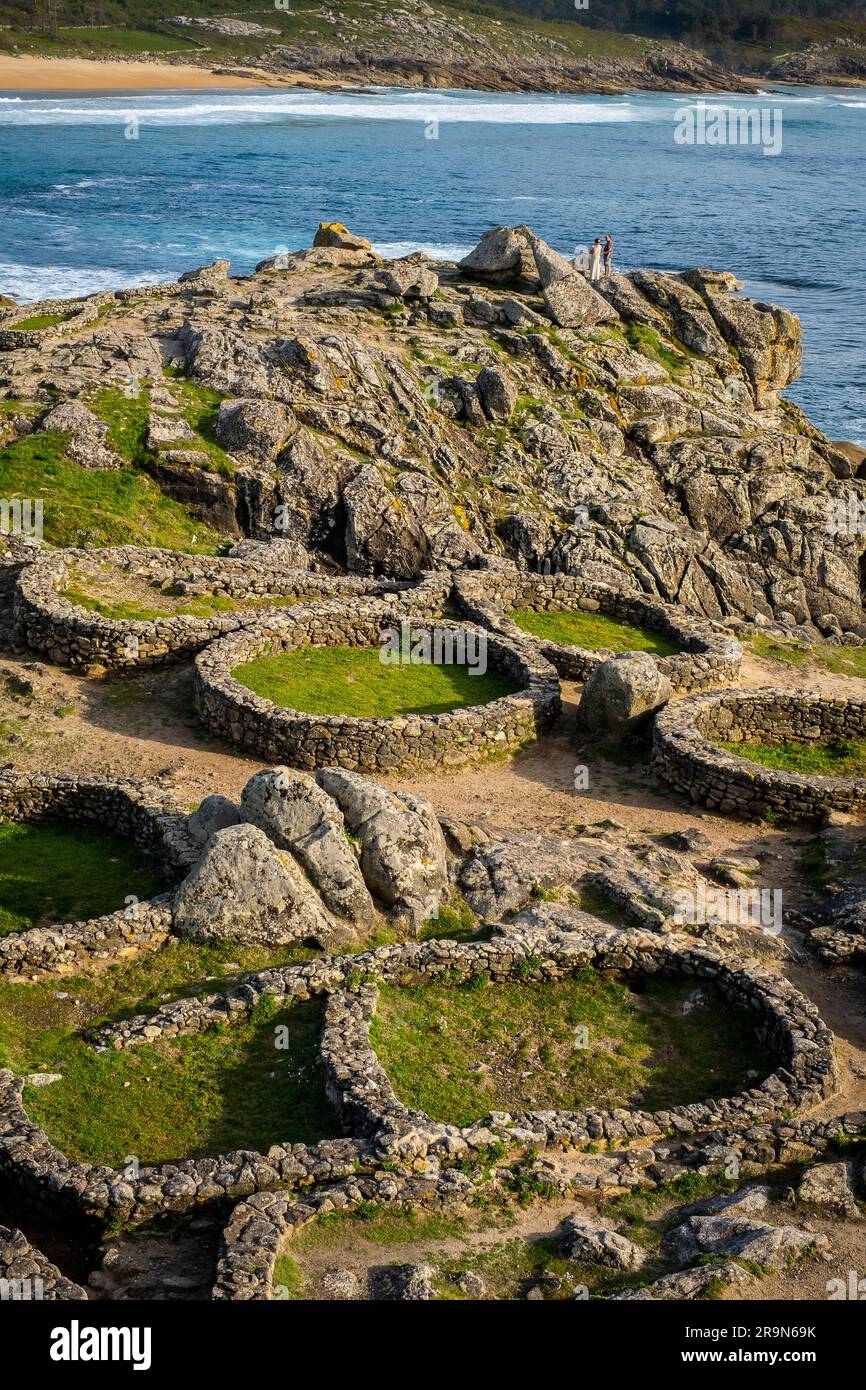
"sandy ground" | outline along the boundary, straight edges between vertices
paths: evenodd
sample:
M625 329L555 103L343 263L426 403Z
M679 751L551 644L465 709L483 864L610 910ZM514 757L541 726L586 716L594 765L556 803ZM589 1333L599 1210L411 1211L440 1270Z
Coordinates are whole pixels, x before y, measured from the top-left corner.
M189 64L174 64L128 60L95 61L87 59L0 55L0 90L33 91L135 91L204 88L228 88L270 85L285 85L294 78L290 73L282 80L253 69L232 68L230 72ZM316 85L315 80L305 79L305 85Z

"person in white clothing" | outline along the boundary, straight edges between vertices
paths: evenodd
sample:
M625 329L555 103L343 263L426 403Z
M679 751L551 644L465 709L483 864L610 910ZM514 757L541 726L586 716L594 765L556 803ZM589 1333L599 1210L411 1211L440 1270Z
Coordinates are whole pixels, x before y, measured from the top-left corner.
M592 283L600 280L602 271L602 245L600 240L597 236L590 250L589 263L589 278Z

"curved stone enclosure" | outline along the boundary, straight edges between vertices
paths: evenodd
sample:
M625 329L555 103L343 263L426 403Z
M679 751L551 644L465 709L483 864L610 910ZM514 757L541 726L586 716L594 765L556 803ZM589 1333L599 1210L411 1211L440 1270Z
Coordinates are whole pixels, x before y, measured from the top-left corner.
M198 712L209 730L273 763L284 762L306 770L335 764L346 769L382 772L404 769L445 768L478 761L492 754L514 750L552 724L560 712L559 682L551 665L507 639L467 625L432 619L424 624L424 630L457 643L461 634L484 633L489 665L508 674L519 685L519 690L489 703L432 715L411 714L385 718L360 718L341 715L321 716L279 707L255 694L231 675L233 669L265 653L274 654L307 646L378 646L383 630L399 625L409 612L420 623L422 615L407 603L397 609L385 603L368 600L351 606L341 602L297 608L274 623L242 631L212 644L196 657L195 699Z
M200 556L148 548L125 546L92 551L76 550L45 552L23 567L16 581L14 620L17 635L27 646L44 653L55 663L83 669L94 666L122 670L150 666L190 656L215 639L262 620L262 599L313 595L325 601L342 595L350 598L424 589L430 580L417 583L373 580L351 575L336 576L301 570L283 571L241 558ZM256 601L257 607L209 616L177 615L144 620L112 619L70 601L63 593L71 566L77 559L109 564L156 583L175 587L192 598L201 595Z
M189 834L185 809L165 793L137 782L62 773L6 772L0 773L0 821L56 821L100 826L134 842L157 858L169 880L177 880L194 861L197 849ZM0 976L33 979L44 973L69 973L71 969L106 960L126 950L154 950L164 943L171 930L172 914L169 894L146 901L131 900L125 908L88 921L33 928L0 937Z
M90 323L96 319L103 304L113 301L114 293L106 291L77 300L51 299L14 307L0 315L0 351L13 351L22 348L38 347L56 337L61 337L70 331ZM18 329L10 326L17 322L38 317L57 315L65 315L60 322L41 329Z
M769 769L718 747L716 741L779 744L789 740L821 742L836 738L866 738L866 701L793 694L779 689L762 689L753 691L705 694L669 704L655 717L653 767L660 777L695 803L722 812L757 818L772 809L796 819L820 816L831 808L859 812L866 810L866 779L838 778Z
M223 1229L213 1299L231 1301L266 1300L284 1296L273 1280L276 1258L290 1243L293 1235L325 1214L351 1215L364 1203L374 1202L402 1210L462 1207L477 1197L476 1184L460 1170L451 1166L441 1169L434 1160L424 1160L424 1174L407 1176L394 1170L359 1175L299 1197L291 1192L260 1192L236 1205ZM690 1176L723 1176L733 1160L754 1172L820 1155L856 1140L863 1133L863 1112L851 1112L828 1120L795 1120L788 1118L751 1126L744 1132L715 1132L703 1138L666 1141L613 1153L584 1155L561 1190L563 1198L610 1196L617 1191L627 1193Z
M681 647L682 651L667 658L650 654L658 667L670 680L674 690L685 692L733 684L738 677L743 652L738 641L678 608L572 575L543 575L519 571L462 571L455 574L454 591L458 604L468 618L510 638L533 646L554 666L562 678L582 682L610 654L538 638L520 628L507 616L510 611L519 610L600 613L619 621L655 630Z
M528 1134L546 1144L580 1145L597 1138L620 1140L641 1136L695 1133L714 1125L735 1127L810 1104L832 1093L835 1082L831 1035L817 1018L817 1011L786 980L742 961L730 965L717 950L697 945L686 936L660 937L643 932L610 930L603 933L588 931L549 934L539 941L544 953L527 976L522 948L529 942L507 938L449 953L447 961L432 953L413 962L412 984L438 980L447 969L456 983L484 973L495 983L531 978L553 980L587 967L637 974L664 972L709 980L731 1004L754 1012L760 1037L779 1056L780 1068L753 1088L729 1098L679 1106L656 1112L590 1109L573 1113L546 1110L482 1116L468 1129L432 1122L424 1113L410 1110L399 1100L368 1038L377 998L375 984L329 995L322 1048L328 1091L350 1131L370 1136L386 1131L393 1135L393 1148L402 1155L447 1154L479 1147L479 1129L487 1127L490 1140Z

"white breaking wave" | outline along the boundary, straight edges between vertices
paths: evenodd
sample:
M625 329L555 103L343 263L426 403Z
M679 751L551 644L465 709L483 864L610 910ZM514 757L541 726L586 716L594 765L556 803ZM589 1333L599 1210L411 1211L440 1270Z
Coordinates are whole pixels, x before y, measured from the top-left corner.
M516 124L605 124L655 119L657 115L647 103L623 99L592 100L551 96L488 96L431 90L423 92L398 90L361 95L291 91L267 93L220 93L207 100L191 100L188 94L144 94L91 98L14 99L14 110L0 107L0 124L52 126L123 123L134 115L141 125L166 126L283 122L289 119L358 120Z
M73 298L101 291L169 281L177 278L170 272L148 270L132 273L106 267L39 266L0 262L0 284L2 292L22 303L30 303L51 298Z
M396 259L420 250L436 260L458 260L467 255L476 242L459 243L461 244L400 241L396 242L374 242L373 247L376 252L387 259Z

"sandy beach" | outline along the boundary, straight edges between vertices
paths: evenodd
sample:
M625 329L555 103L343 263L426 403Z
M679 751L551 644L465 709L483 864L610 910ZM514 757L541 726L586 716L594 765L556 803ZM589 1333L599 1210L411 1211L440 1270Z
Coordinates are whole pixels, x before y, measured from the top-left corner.
M197 65L121 60L100 61L74 58L48 58L2 54L0 58L0 91L82 91L165 90L191 88L217 88L288 85L294 75L287 74L285 79L276 78L273 74L235 68L219 71ZM315 79L304 78L304 85L315 86Z

